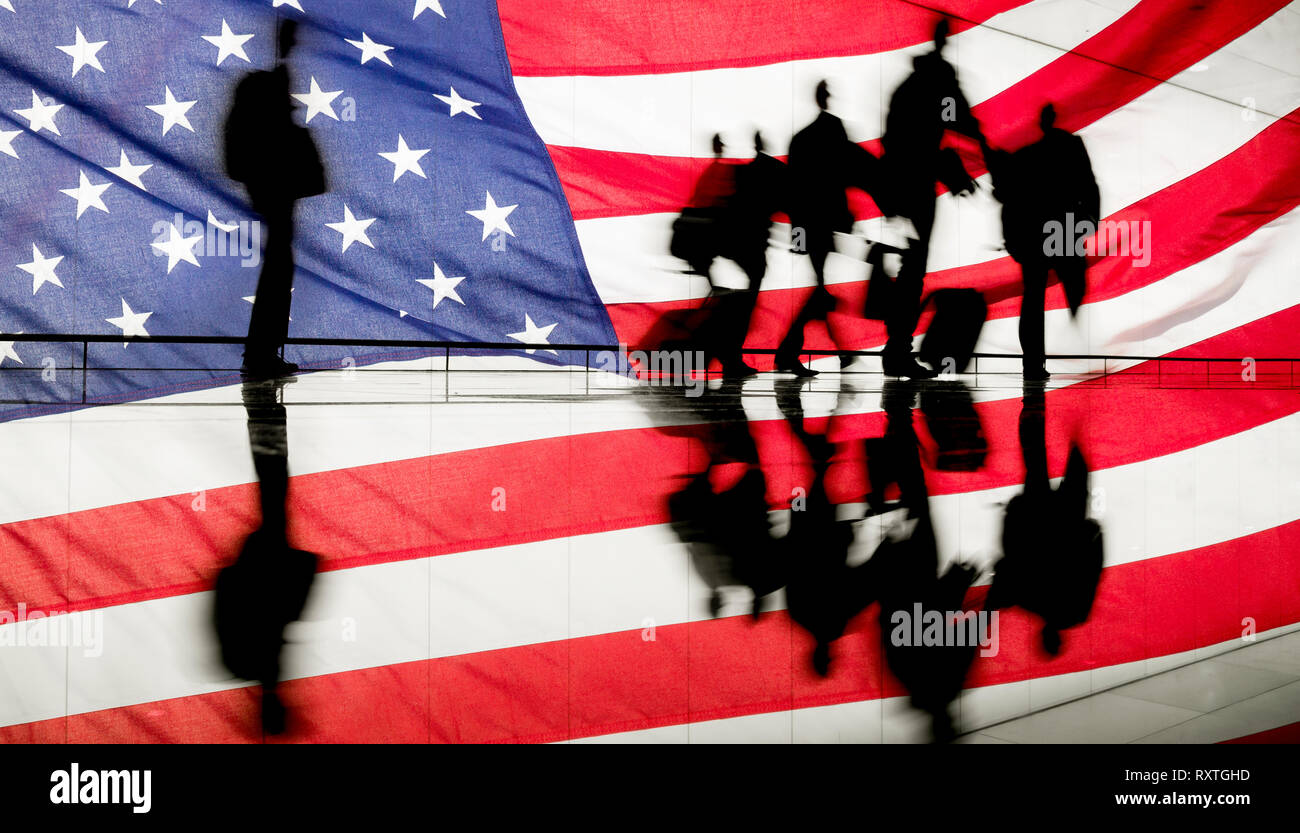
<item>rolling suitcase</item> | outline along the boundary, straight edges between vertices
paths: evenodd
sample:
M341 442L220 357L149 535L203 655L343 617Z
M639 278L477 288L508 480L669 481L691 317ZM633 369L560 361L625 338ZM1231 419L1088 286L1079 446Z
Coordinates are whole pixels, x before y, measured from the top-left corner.
M933 302L935 309L934 316L922 341L919 353L919 358L941 373L949 372L958 373L964 372L968 366L987 315L987 306L981 293L973 289L942 289L932 293L927 303Z

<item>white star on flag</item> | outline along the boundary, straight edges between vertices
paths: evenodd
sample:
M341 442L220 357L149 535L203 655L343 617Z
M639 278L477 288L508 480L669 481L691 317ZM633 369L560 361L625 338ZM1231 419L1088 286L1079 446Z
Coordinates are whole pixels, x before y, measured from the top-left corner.
M84 171L80 171L80 182L77 188L61 189L60 192L77 200L77 210L76 217L79 219L84 211L91 206L106 213L110 213L102 199L102 194L112 184L108 182L97 185L91 183Z
M120 152L120 163L116 166L106 167L105 170L129 182L136 187L143 191L147 191L141 180L141 175L153 166L152 164L132 165L126 153L123 148Z
M360 63L365 64L368 60L375 58L392 67L392 61L387 57L386 52L391 51L394 47L377 43L370 39L366 33L362 31L362 41L345 39L347 43L361 50Z
M54 115L65 105L57 104L45 104L40 98L36 91L32 89L32 106L28 108L17 109L13 111L28 120L30 129L35 133L39 133L43 129L47 129L56 135L61 135L54 121Z
M305 13L298 0L273 0L273 8L277 8L281 6L286 5Z
M465 280L465 276L448 277L435 261L434 266L434 277L430 279L417 279L417 282L431 289L434 293L433 308L436 309L440 301L445 298L449 298L464 306L464 302L455 290L459 283Z
M238 227L237 222L223 223L217 219L209 208L207 216L207 223L224 232L230 233L236 231Z
M431 10L446 20L446 17L439 0L416 0L413 19L418 18L422 11L426 10Z
M15 11L11 4L11 0L0 0L0 6L12 12Z
M131 8L137 0L128 0L128 8ZM157 4L162 5L162 0L154 0Z
M46 283L51 283L62 289L63 285L54 270L62 260L64 256L44 257L37 246L32 244L33 259L30 263L17 264L17 268L24 270L33 276L33 295Z
M0 365L2 365L5 359L10 359L20 364L24 363L14 350L15 341L0 341ZM20 335L23 331L19 331L14 335ZM5 0L0 0L1 4Z
M482 103L466 99L460 96L454 89L454 87L449 87L449 95L434 94L435 97L449 105L450 109L450 116L453 117L459 113L465 113L476 119L482 119L473 109Z
M349 208L345 203L344 208L345 215L342 221L335 223L325 223L326 227L339 232L343 235L342 252L346 252L350 245L354 242L360 242L369 247L374 248L366 233L366 229L374 222L375 218L360 220L353 215Z
M379 152L379 155L394 164L393 182L397 181L403 173L409 171L423 178L427 178L418 161L424 155L429 152L429 149L413 149L408 147L402 135L399 134L397 150L390 152Z
M121 299L122 309L122 316L115 318L107 318L106 321L121 329L124 336L149 336L144 326L144 321L153 314L151 312L137 313L132 311L125 299ZM129 342L123 342L124 349L129 346Z
M486 192L486 204L484 208L479 210L467 210L467 212L483 223L482 238L484 242L492 231L499 229L512 236L516 236L505 218L518 207L517 204L506 206L497 206L490 192Z
M227 21L222 19L222 31L220 35L213 35L203 36L201 37L219 49L216 63L219 67L226 57L234 56L251 63L242 45L255 36L253 34L239 35L234 33L228 25Z
M56 46L59 50L64 52L73 58L72 76L75 77L80 69L86 66L90 66L102 73L105 72L96 54L106 45L108 41L88 42L78 26L75 32L75 44Z
M177 263L183 260L197 266L201 266L192 249L203 240L203 234L198 234L189 238L183 237L183 232L174 224L168 226L169 238L163 242L154 242L150 245L161 254L166 254L168 258L167 274L169 274Z
M310 79L310 89L308 93L292 94L293 98L307 105L308 109L304 122L309 123L314 116L322 113L333 119L338 120L331 103L337 96L341 94L342 90L328 92L322 90L313 75Z
M172 126L179 125L192 132L195 132L186 115L188 111L197 101L177 101L167 85L165 87L165 100L163 104L146 105L148 109L162 116L164 120L162 132L164 137Z
M525 318L525 328L522 332L508 334L509 338L528 344L549 344L548 340L551 333L558 323L551 324L544 327L538 327L526 313ZM525 354L532 355L537 351L533 347L525 350ZM553 354L558 355L555 350L545 350Z
M0 153L4 153L14 158L20 158L12 146L13 139L21 134L21 130L8 131L0 130Z

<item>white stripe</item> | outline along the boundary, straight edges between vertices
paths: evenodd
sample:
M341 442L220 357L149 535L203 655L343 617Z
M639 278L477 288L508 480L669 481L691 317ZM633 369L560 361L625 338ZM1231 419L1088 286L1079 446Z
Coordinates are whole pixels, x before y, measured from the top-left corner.
M831 84L831 110L842 117L855 141L881 135L888 97L911 70L912 57L932 50L928 42L913 47L860 56L803 60L753 67L642 75L533 77L515 77L516 87L535 128L548 144L670 156L711 156L711 135L720 131L734 154L748 154L754 129L763 129L771 152L784 154L790 137L817 114L812 92L822 78ZM1038 0L989 19L989 25L1013 34L979 26L952 36L944 55L958 68L961 84L971 104L988 99L1032 74L1112 24L1136 4L1136 0L1121 0L1111 8L1086 0Z
M295 633L285 668L293 678L623 631L635 640L646 623L665 625L707 618L708 589L691 567L684 548L666 525L640 528L320 573L306 617ZM1300 518L1300 487L1291 474L1300 463L1300 415L1294 415L1232 436L1160 458L1094 473L1093 485L1101 489L1108 507L1124 507L1124 513L1101 512L1109 564L1125 563L1246 535ZM70 616L79 621L102 616L102 656L88 656L83 648L0 646L0 726L63 716L65 697L70 714L240 687L215 665L211 632L211 593L205 592L115 606ZM934 498L937 537L944 557L988 555L997 538L1002 502L1014 488ZM0 645L17 642L17 624L0 625ZM868 524L857 525L862 541L873 533Z

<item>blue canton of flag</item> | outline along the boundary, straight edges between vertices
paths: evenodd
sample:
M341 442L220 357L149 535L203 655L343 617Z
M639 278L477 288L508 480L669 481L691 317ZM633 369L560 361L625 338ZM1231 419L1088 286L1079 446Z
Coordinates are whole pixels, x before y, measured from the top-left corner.
M235 86L249 72L274 67L276 20L281 15L300 20L299 43L288 61L296 123L307 125L322 154L329 191L298 202L294 248L296 270L289 336L549 343L614 343L613 328L584 265L571 215L550 158L527 118L514 86L494 3L460 0L81 0L50 5L36 0L0 0L0 176L1 332L245 336L265 242L244 190L223 169L223 127ZM242 348L230 345L113 344L90 344L89 366L116 370L89 374L88 401L116 401L228 382ZM81 345L0 341L0 367L29 371L0 374L7 417L33 414L33 402L81 402ZM415 356L416 352L289 347L288 358L316 367ZM583 357L537 350L533 359L581 364Z

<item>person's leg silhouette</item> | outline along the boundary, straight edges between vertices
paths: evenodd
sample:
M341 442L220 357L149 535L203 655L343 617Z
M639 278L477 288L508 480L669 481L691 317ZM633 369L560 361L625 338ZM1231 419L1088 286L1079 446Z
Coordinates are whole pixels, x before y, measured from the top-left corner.
M261 215L266 237L264 258L251 314L244 360L245 368L257 375L281 375L295 371L297 367L282 360L279 355L287 338L294 268L292 249L293 221L293 202L289 200L254 200L254 208Z
M1022 264L1023 290L1019 322L1019 336L1023 357L1023 376L1026 381L1044 381L1049 377L1045 367L1045 345L1044 322L1045 293L1048 271L1046 263L1034 260Z

